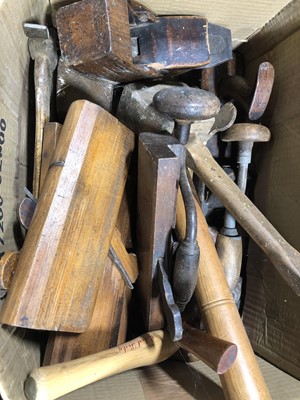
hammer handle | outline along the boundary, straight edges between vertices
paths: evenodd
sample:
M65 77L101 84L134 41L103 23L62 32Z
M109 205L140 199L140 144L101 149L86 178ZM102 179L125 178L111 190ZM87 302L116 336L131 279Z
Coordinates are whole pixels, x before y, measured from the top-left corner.
M207 333L185 325L182 339L177 342L180 347L194 355L219 374L225 373L233 364L236 358L238 349L236 345L232 343L213 336Z
M189 157L189 165L208 187L219 199L233 216L269 258L282 277L295 293L300 296L300 254L288 243L249 199L228 176L214 159L207 148L203 145L191 145L189 150L193 158Z
M151 332L145 334L121 345L95 354L74 360L46 367L41 367L32 372L25 382L25 394L29 400L53 400L82 387L97 381L119 373L143 366L152 365L163 361L175 353L178 349L176 343L172 342L167 332L159 330Z

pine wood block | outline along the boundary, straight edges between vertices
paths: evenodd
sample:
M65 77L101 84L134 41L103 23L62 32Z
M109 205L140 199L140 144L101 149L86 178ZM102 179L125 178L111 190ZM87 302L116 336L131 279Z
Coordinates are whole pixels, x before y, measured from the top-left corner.
M134 145L134 134L98 105L83 100L72 103L66 118L52 161L52 166L48 172L40 197L38 205L23 246L12 285L0 316L0 321L6 324L36 329L75 332L84 332L89 326L101 279L100 270L107 256L123 193L131 155Z

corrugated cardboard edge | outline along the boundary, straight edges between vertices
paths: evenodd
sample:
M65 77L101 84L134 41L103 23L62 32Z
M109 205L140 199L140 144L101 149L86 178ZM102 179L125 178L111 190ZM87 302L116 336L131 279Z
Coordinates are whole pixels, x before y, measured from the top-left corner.
M251 39L239 49L243 54L245 58L245 65L257 58L265 54L295 32L300 28L300 13L299 0L294 0L289 3L252 37L248 38Z
M0 5L0 55L0 126L4 135L4 143L2 134L1 178L0 183L1 209L0 216L3 223L0 227L0 253L17 248L15 229L18 225L16 212L18 203L23 195L23 188L26 184L27 170L27 137L28 105L28 73L29 57L27 45L27 38L23 32L22 21L39 21L39 16L44 14L47 5L46 1L1 0ZM39 364L39 346L33 341L24 337L25 331L0 325L0 394L4 400L24 400L23 384L28 373Z
M300 1L295 1L265 27L256 38L241 50L246 51L250 48L250 53L244 53L248 61L246 73L249 79L253 79L260 61L270 61L275 67L275 84L268 108L262 122L270 128L272 137L270 143L256 144L255 153L256 169L258 173L255 194L255 203L291 245L300 251L300 238L299 234L300 218L299 206L300 190L299 182L300 178L299 158L300 150L300 120L299 116L300 104L300 54L298 50L300 39ZM300 300L283 281L265 255L252 242L249 249L248 266L248 278L244 316L244 321L252 344L256 352L281 369L300 379ZM267 51L263 53L264 45Z

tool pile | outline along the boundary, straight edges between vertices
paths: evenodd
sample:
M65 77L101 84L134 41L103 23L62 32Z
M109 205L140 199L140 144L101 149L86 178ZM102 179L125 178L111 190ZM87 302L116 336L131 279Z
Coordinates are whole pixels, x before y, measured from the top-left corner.
M6 253L0 262L0 289L7 294L0 316L0 323L36 330L50 331L42 366L31 374L25 383L25 393L28 399L54 399L95 381L127 370L160 362L172 356L180 348L200 359L219 374L225 397L234 400L269 399L270 395L258 366L238 311L242 281L243 241L238 224L262 249L294 292L300 295L300 254L288 244L246 195L248 172L253 144L270 140L270 130L259 123L268 104L274 80L274 69L268 61L261 64L253 85L235 71L239 66L232 54L230 31L199 16L159 16L135 1L119 0L82 0L58 9L54 28L25 22L24 31L28 37L30 54L34 62L34 76L36 115L34 165L32 191L26 190L26 195L19 208L19 221L27 232L21 252ZM56 112L49 106L55 102Z

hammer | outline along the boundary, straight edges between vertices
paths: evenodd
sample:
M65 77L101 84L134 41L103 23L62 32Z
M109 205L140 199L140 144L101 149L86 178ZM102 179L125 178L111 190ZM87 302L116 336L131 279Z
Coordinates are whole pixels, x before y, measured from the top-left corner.
M24 23L23 28L25 33L28 37L29 50L31 58L35 61L34 68L35 101L36 109L35 138L34 163L33 184L33 194L36 199L39 194L41 167L43 134L45 124L49 121L50 115L50 100L52 88L53 71L55 70L57 63L57 53L54 39L51 35L47 27L43 25L28 23Z

